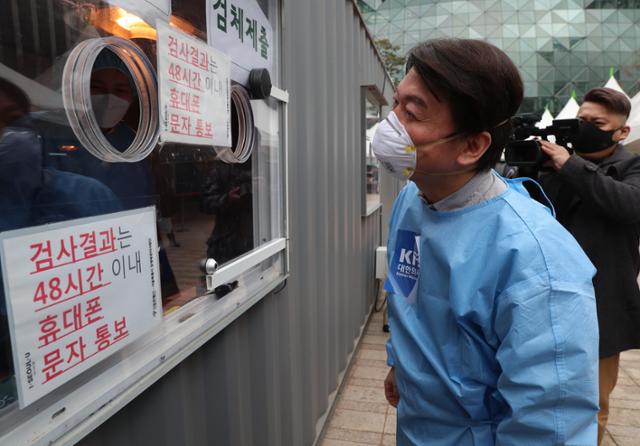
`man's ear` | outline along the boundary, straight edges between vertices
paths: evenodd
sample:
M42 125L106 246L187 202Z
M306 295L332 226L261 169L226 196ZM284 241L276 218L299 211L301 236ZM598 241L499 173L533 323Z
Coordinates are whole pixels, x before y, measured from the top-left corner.
M620 129L620 135L621 135L618 141L621 141L625 139L629 136L630 130L630 128L627 124Z
M458 163L463 166L471 166L478 162L491 145L492 140L491 133L484 131L479 133L468 136L464 142L463 150L459 154L457 160Z

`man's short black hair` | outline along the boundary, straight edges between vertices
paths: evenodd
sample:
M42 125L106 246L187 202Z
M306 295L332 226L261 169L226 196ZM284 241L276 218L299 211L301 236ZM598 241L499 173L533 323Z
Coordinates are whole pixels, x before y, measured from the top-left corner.
M583 102L591 102L600 104L610 112L624 116L626 120L629 116L631 109L631 104L629 99L622 93L610 88L598 87L592 89L586 93L583 99Z
M457 132L471 134L487 131L492 135L492 143L478 163L477 170L482 170L494 167L513 131L509 120L517 111L523 99L523 83L517 68L503 51L484 41L468 39L437 39L424 42L415 47L408 53L407 72L413 67L425 85L438 100L444 100L450 105Z

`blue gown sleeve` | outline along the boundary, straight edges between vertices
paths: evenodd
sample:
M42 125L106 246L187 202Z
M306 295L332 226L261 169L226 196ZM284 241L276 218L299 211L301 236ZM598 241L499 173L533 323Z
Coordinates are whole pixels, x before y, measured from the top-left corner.
M395 355L393 347L391 343L391 339L389 338L386 342L387 361L386 361L388 366L392 368L395 367Z
M400 192L394 203L390 217L389 226L387 248L387 264L390 263L393 243L395 239L395 234L397 230L397 215L408 192L407 192L412 185L412 183L408 183ZM390 335L386 342L387 360L387 365L390 367L395 367L395 355ZM389 315L389 324L392 325L391 315ZM385 290L390 293L387 289L385 282ZM387 297L390 298L391 294Z
M496 445L595 445L597 432L598 390L598 329L594 295L591 284L566 283L551 287L544 284L545 280L538 276L513 286L503 292L498 298L495 317L495 328L501 342L497 351L497 358L502 369L498 382L497 397L510 408L508 414L497 426Z

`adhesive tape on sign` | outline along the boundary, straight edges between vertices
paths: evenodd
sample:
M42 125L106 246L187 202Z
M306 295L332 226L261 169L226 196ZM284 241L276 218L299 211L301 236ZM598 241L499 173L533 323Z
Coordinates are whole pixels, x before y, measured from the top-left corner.
M231 148L221 147L215 147L219 159L227 163L244 163L249 159L255 146L257 134L255 128L253 115L251 107L249 95L245 88L239 85L233 85L231 89L231 100L236 110L238 131L237 140L235 146Z
M138 162L147 157L157 145L159 134L159 117L156 75L152 65L140 48L131 41L118 37L112 36L86 40L77 45L70 54L64 66L62 85L62 94L65 111L72 129L83 147L94 156L106 162ZM135 138L129 147L122 152L115 148L107 139L100 128L92 107L90 87L93 66L99 54L103 49L108 49L121 59L132 77L137 90L140 109L139 123Z

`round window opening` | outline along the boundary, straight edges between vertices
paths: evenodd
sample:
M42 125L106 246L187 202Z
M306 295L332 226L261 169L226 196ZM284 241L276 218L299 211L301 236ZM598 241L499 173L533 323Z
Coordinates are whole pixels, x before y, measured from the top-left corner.
M231 148L215 147L220 160L229 163L244 163L249 159L256 143L257 134L255 130L253 114L249 95L246 89L240 85L236 84L231 87L231 105L230 109L231 117L231 128L232 144Z
M62 93L66 113L72 129L85 149L98 158L107 162L137 162L147 157L157 145L159 134L159 123L156 76L152 64L138 46L131 41L118 37L107 37L86 40L75 47L65 65L63 73Z

